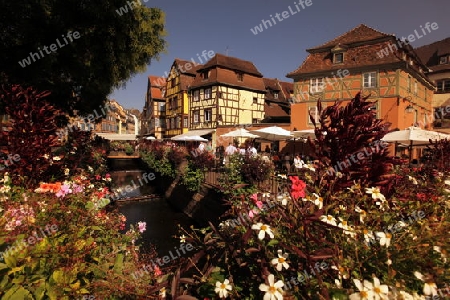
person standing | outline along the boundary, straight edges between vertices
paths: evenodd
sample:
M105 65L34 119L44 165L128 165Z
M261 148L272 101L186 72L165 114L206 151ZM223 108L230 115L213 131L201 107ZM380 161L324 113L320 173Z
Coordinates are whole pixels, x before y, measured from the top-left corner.
M291 162L290 164L291 158L289 152L286 152L284 156L284 165L286 169L286 170L288 174L291 170Z
M229 157L237 152L237 148L233 145L231 144L233 143L229 143L229 145L225 150L225 164L228 165L229 163Z
M250 145L249 149L248 147L248 152L250 156L255 156L257 155L257 151L255 147L252 145Z
M299 155L300 154L296 154L294 160L294 165L297 172L300 169L302 169L305 163L304 162Z

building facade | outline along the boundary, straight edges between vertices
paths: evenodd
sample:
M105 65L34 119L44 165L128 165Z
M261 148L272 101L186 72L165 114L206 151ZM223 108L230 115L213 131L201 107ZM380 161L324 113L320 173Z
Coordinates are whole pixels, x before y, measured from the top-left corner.
M432 102L435 110L435 121L434 123L436 128L450 128L450 50L450 38L446 38L446 39L427 45L415 49L415 51L424 64L429 68L427 74L431 81L432 80L436 87Z
M167 79L165 100L166 102L166 130L164 136L165 138L169 138L187 132L189 128L189 106L188 91L194 80L196 75L196 70L202 65L195 64L192 62L179 59L176 59L172 65Z
M217 54L197 70L196 76L189 91L190 117L190 123L189 130L209 130L213 132L219 127L258 123L264 118L265 87L262 74L257 69L252 62L230 57L221 54ZM213 146L215 146L215 140L213 136Z
M166 80L164 77L150 76L149 75L148 80L145 103L140 119L141 121L141 127L140 136L144 137L148 136L152 136L158 139L162 139L164 137L166 129L166 101L165 97L166 89Z
M291 129L302 130L314 127L309 115L318 120L317 102L320 98L323 107L331 105L337 100L350 101L359 91L363 96L370 95L369 100L376 101L373 108L376 112L377 117L391 123L391 129L402 129L415 125L424 128L431 128L433 123L428 121L433 114L433 105L432 105L434 86L432 82L426 75L427 67L423 64L409 44L399 41L394 35L382 33L363 24L330 41L317 47L306 50L309 54L299 68L286 75L294 80L295 95L291 110Z

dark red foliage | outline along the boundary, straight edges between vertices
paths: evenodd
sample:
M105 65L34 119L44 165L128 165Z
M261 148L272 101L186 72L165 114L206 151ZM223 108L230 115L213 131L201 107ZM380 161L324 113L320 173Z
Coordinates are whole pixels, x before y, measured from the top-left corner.
M368 97L361 97L359 92L348 104L343 105L342 101L336 101L334 105L323 108L320 99L317 103L320 118L318 125L312 117L311 120L315 126L316 142L310 141L311 145L315 151L315 155L319 162L319 175L317 180L322 182L329 191L341 190L352 185L354 181L359 181L362 185L381 186L383 193L388 193L392 184L393 175L390 174L392 169L392 159L388 154L388 148L386 143L379 141L388 131L390 124L380 119L376 119L376 115L371 108L374 106L375 102L367 101Z
M56 133L58 129L59 121L65 118L63 112L57 109L44 99L51 93L47 91L39 92L32 88L24 88L18 85L14 85L8 88L2 87L0 97L1 106L5 108L5 112L11 117L11 131L0 131L0 138L7 143L6 150L9 154L20 156L20 160L9 166L0 172L8 172L14 176L12 178L17 184L20 179L25 186L41 181L42 177L53 163L51 156L52 147L58 146L58 137ZM49 155L49 159L44 158L44 155Z
M202 151L204 152L194 152L190 157L191 163L194 167L202 170L206 169L210 170L211 169L215 166L215 156L211 153L207 151Z

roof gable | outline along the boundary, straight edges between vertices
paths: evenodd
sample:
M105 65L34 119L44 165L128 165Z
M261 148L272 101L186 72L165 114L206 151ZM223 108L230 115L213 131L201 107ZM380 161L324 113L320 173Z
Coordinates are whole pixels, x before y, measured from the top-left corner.
M312 48L306 50L309 52L313 52L314 50L318 50L331 48L335 46L342 45L348 45L361 42L374 40L389 37L394 37L394 34L389 34L383 33L372 28L364 24L360 24L360 25L341 35L319 46Z
M440 64L440 57L444 55L450 54L450 37L427 45L416 48L415 51L418 56L423 63L428 67L434 71L437 71L446 69L450 69L450 64Z
M207 62L197 71L200 72L204 70L213 68L218 67L229 69L235 71L239 71L248 74L254 75L258 77L263 77L263 76L252 62L233 57L227 56L220 54L216 53L216 55Z

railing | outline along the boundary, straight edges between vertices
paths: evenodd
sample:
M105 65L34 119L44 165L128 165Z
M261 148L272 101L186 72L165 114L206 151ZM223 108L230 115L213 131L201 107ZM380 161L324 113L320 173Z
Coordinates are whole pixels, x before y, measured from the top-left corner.
M279 182L275 176L271 176L268 180L257 185L261 188L261 189L269 192L272 194L278 194L279 184ZM205 183L211 186L218 188L219 186L219 177L221 173L219 168L219 170L213 170L205 172Z

